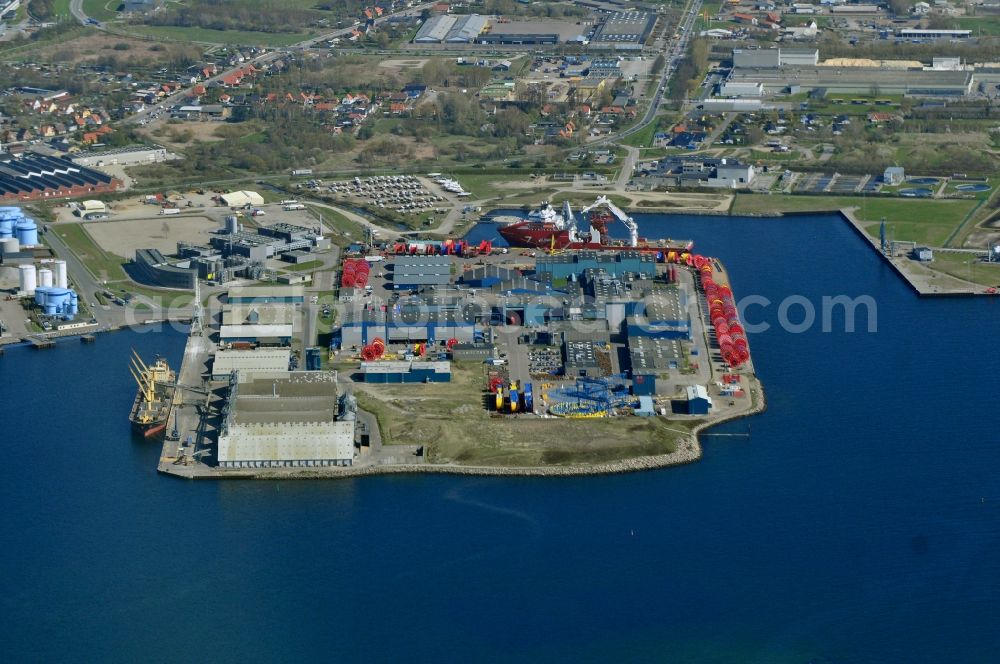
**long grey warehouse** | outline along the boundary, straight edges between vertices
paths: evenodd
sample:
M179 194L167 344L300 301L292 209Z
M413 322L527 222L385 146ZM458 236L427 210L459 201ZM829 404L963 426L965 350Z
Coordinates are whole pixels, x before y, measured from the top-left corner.
M907 70L859 67L793 67L781 69L745 67L734 69L728 80L732 82L758 82L763 83L765 94L775 94L785 91L791 86L797 86L803 91L823 89L830 93L859 94L869 94L874 90L881 94L897 94L913 96L945 96L954 97L968 95L972 90L974 81L972 72L954 71Z
M413 42L422 44L445 43L469 43L473 41L486 29L488 22L487 17L475 14L462 16L442 15L430 17L419 30L414 38Z

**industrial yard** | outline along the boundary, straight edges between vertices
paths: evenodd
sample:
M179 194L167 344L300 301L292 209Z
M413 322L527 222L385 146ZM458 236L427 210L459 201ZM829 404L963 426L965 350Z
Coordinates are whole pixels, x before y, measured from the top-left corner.
M749 414L764 406L724 266L718 261L683 250L556 251L495 247L489 242L411 240L389 243L374 241L348 248L338 266L334 302L319 302L319 292L296 285L233 285L212 298L191 335L178 382L177 397L198 393L197 417L190 408L173 409L159 470L186 477L338 476L395 470L558 469L590 472L597 464L626 464L638 459L658 466L694 460L701 453L694 432L708 424ZM337 429L337 435L316 433L315 444L284 436L284 425ZM333 319L330 335L316 336L322 318ZM590 223L602 223L600 210Z

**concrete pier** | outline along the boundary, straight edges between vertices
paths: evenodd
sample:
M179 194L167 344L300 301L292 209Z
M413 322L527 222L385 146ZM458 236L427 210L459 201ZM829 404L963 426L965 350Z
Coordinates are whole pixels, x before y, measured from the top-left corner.
M957 296L996 295L988 292L985 286L960 279L933 269L933 268L908 258L895 256L886 256L882 253L879 241L867 233L863 223L856 218L853 209L843 209L839 211L861 238L873 248L918 295L930 297L939 296Z

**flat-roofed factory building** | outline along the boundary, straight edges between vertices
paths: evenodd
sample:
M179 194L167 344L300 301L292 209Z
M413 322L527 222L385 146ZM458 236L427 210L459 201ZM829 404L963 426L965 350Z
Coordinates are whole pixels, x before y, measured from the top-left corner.
M487 28L488 22L487 17L475 14L460 16L445 14L440 14L430 18L420 27L412 42L419 44L464 43L472 43Z
M291 304L267 303L256 304L238 303L223 306L220 330L220 342L225 343L255 343L263 345L276 346L288 345L293 334L295 309Z
M304 287L300 285L295 286L237 285L229 288L227 297L230 304L289 304L302 303L304 299Z
M775 94L783 92L793 85L803 92L823 89L829 94L850 94L866 95L876 88L883 95L931 96L958 97L971 94L974 82L973 73L968 71L926 70L915 70L868 67L849 67L820 66L816 67L768 68L736 67L730 75L727 83L748 82L763 84L764 94Z
M310 371L306 372L256 373L231 384L218 444L218 463L221 468L264 468L350 466L353 462L356 415L338 401L337 374L332 371Z
M656 14L637 11L626 11L610 15L595 33L591 42L593 46L611 48L618 50L640 50L651 34L656 22Z
M429 255L425 256L401 256L394 259L393 264L393 289L415 289L427 286L445 286L451 283L454 261L452 256L444 255Z
M291 354L290 348L261 348L252 350L232 350L220 349L215 353L212 368L212 380L228 380L233 371L237 371L244 380L250 379L254 373L272 373L288 371Z
M522 20L514 20L503 22L491 22L487 30L476 39L476 43L487 44L527 45L542 44L558 44L572 42L580 43L584 39L582 34L588 26L578 25L573 22L562 20L537 19L532 21Z

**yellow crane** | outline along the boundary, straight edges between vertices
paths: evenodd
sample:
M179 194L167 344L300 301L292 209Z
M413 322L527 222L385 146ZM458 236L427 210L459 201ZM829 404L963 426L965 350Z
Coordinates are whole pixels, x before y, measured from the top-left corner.
M152 373L149 369L143 362L133 348L131 361L129 369L137 383L141 392L145 402L150 403L154 400L155 390L155 384L152 378Z

